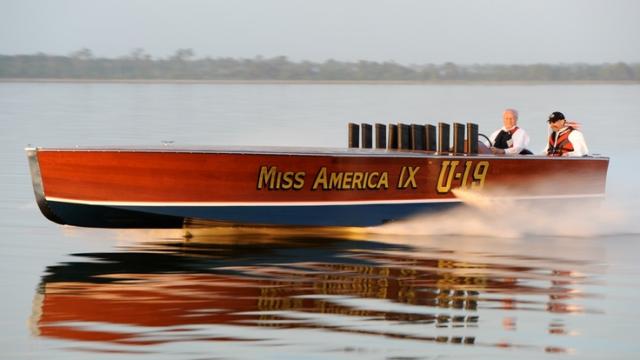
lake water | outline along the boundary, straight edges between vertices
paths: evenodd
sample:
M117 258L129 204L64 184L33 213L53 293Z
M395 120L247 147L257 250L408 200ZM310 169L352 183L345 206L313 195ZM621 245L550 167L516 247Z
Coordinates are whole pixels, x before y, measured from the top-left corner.
M640 85L359 85L0 83L0 292L0 359L211 359L215 358L336 359L539 358L637 358L640 350L636 326L640 316L640 236L639 213ZM244 145L345 146L347 122L476 122L487 135L501 124L501 110L507 106L520 109L520 125L530 133L534 153L545 147L547 114L558 109L582 124L591 152L611 156L606 202L596 207L571 206L566 209L525 209L508 204L417 219L357 232L298 231L269 231L258 229L199 229L187 231L81 229L48 223L35 204L23 148L28 145L46 146L159 144L167 140L179 145Z

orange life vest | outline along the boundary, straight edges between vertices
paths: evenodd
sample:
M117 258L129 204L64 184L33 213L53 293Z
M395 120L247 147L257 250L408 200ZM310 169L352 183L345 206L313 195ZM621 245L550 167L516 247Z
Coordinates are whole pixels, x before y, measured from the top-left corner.
M575 150L572 144L569 140L569 134L575 129L569 126L565 129L560 131L556 136L556 132L552 132L549 138L548 148L547 153L548 156L562 156L567 153Z

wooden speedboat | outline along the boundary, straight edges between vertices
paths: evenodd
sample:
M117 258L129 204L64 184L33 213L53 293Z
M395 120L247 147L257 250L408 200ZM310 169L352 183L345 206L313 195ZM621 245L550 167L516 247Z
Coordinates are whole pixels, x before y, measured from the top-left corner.
M204 220L224 223L287 226L373 226L428 211L439 211L461 203L452 190L459 188L512 199L549 201L571 199L599 198L604 196L608 157L552 158L541 156L498 156L487 154L457 154L418 150L378 149L277 148L191 147L162 146L141 148L76 147L72 148L27 148L35 195L41 211L49 219L60 224L93 227L180 228L186 220Z

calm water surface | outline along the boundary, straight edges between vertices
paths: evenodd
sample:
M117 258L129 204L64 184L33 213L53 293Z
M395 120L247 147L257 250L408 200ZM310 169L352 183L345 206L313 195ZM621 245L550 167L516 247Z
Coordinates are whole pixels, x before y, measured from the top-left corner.
M0 246L0 310L0 358L94 359L333 358L357 359L512 358L637 358L640 353L637 324L640 317L640 226L638 222L638 151L640 147L640 85L527 86L295 85L55 84L0 83ZM357 231L235 229L139 230L109 230L62 227L47 221L35 206L24 150L28 144L46 146L158 144L170 140L175 144L344 146L346 122L477 122L485 134L500 126L501 109L513 106L521 111L520 125L530 133L534 152L544 148L546 115L555 109L582 123L591 151L611 156L606 203L591 207L525 209L512 204L498 204Z

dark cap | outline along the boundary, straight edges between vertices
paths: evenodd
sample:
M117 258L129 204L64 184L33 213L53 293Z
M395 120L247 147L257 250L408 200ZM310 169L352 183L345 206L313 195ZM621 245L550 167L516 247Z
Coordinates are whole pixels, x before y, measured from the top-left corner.
M556 111L556 112L551 113L548 118L548 122L551 123L553 123L560 120L565 120L565 117L563 113L559 112Z

